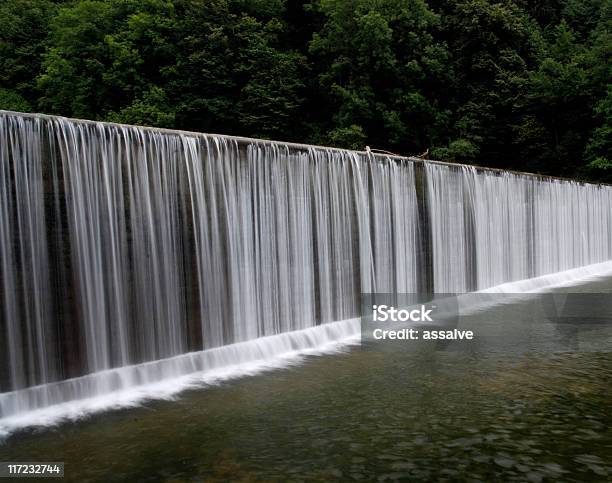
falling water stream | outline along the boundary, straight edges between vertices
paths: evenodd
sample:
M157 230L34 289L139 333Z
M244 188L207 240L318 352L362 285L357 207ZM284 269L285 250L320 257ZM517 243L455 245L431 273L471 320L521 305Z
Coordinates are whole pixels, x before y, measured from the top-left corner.
M276 356L323 348L358 335L361 293L468 292L561 272L591 274L612 269L612 191L611 187L365 153L273 142L73 120L57 117L0 112L0 426L46 408L238 365L270 361Z

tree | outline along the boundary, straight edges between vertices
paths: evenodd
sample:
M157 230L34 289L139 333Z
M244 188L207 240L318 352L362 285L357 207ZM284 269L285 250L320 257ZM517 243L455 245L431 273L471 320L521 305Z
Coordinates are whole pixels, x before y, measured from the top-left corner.
M43 72L38 78L38 88L43 92L38 104L47 112L93 119L105 119L107 115L143 99L162 78L173 57L172 44L169 39L173 29L173 3L165 0L82 0L62 7L52 21L48 48L44 57Z
M602 145L601 136L605 133L606 99L609 83L612 77L611 66L612 37L610 37L610 7L599 1L600 13L594 15L597 28L590 32L586 41L581 33L574 30L564 18L551 33L540 60L538 68L530 74L527 97L524 106L524 115L520 123L516 124L517 143L520 147L521 157L527 160L527 169L545 173L567 176L592 176L593 170L585 168L586 164L603 162L595 154ZM583 11L576 5L583 3L592 7L594 2L576 0L565 4L564 12Z
M428 151L432 158L593 179L607 175L609 161L610 80L612 76L612 1L600 0L322 0L17 0L0 2L0 108L121 122L363 149L367 145L407 155Z
M485 0L469 0L456 2L437 2L439 11L443 20L442 33L452 55L449 68L453 71L452 81L448 86L452 116L442 134L440 142L433 146L431 152L434 157L456 161L482 162L499 167L511 168L518 157L512 149L513 138L511 127L518 117L517 106L524 95L529 72L536 65L542 40L536 23L512 2L492 3Z
M37 95L36 88L36 79L40 72L48 31L49 18L53 18L56 10L56 3L48 0L14 0L0 3L0 109L5 109L21 111L29 111L36 103Z
M314 33L309 50L315 64L322 98L327 106L321 108L319 101L319 121L325 128L320 142L347 147L363 148L365 140L373 146L384 147L410 153L416 153L428 145L431 134L430 130L436 123L436 107L435 91L446 79L445 62L447 55L444 45L434 41L433 34L440 20L422 0L401 1L397 0L340 2L331 0L319 0L309 6L324 18L321 31Z
M177 57L170 89L179 106L177 122L181 128L268 138L292 139L297 137L303 122L300 112L307 69L305 56L287 47L288 25L283 21L285 2L205 0L190 0L177 3L180 19L177 28Z

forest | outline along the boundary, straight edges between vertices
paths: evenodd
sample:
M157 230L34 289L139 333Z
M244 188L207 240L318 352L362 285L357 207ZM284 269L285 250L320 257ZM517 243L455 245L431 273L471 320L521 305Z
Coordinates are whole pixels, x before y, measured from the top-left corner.
M612 0L526 0L504 1L468 0L38 0L3 0L0 4L0 109L61 115L71 117L361 149L367 146L399 154L612 183Z

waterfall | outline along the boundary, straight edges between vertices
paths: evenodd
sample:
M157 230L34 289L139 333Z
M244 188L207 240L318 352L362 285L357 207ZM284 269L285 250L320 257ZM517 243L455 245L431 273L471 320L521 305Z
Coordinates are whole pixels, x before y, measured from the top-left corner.
M0 420L42 408L234 364L267 359L278 354L310 349L358 333L362 292L407 293L428 290L444 293L473 291L606 261L612 258L612 191L609 187L395 157L317 147L13 113L0 111Z
M479 170L471 166L454 166L426 163L428 206L431 228L434 290L441 293L460 293L485 289L502 284L563 271L612 259L612 187L491 170Z

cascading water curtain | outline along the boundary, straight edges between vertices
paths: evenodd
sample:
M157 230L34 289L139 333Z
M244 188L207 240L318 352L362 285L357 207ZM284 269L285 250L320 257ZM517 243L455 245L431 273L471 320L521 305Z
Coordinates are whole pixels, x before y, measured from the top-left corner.
M358 317L362 291L415 291L418 226L413 164L338 150L289 146L282 144L69 120L51 117L5 114L0 114L0 417L27 407L31 408L207 368L193 364L170 369L163 365L110 377L108 371L189 353ZM106 374L103 385L80 376Z
M607 260L612 257L612 191L606 187L421 162L355 152L235 138L0 112L0 418L65 401L93 396L304 347L314 347L333 326L345 336L349 326L330 323L358 318L362 293L413 293L426 288L445 293L464 292ZM302 334L272 341L269 335Z
M481 170L467 166L450 166L426 162L427 204L431 229L434 288L437 293L460 293L487 288L504 283L562 271L612 259L612 189L608 186L600 186L512 173Z

